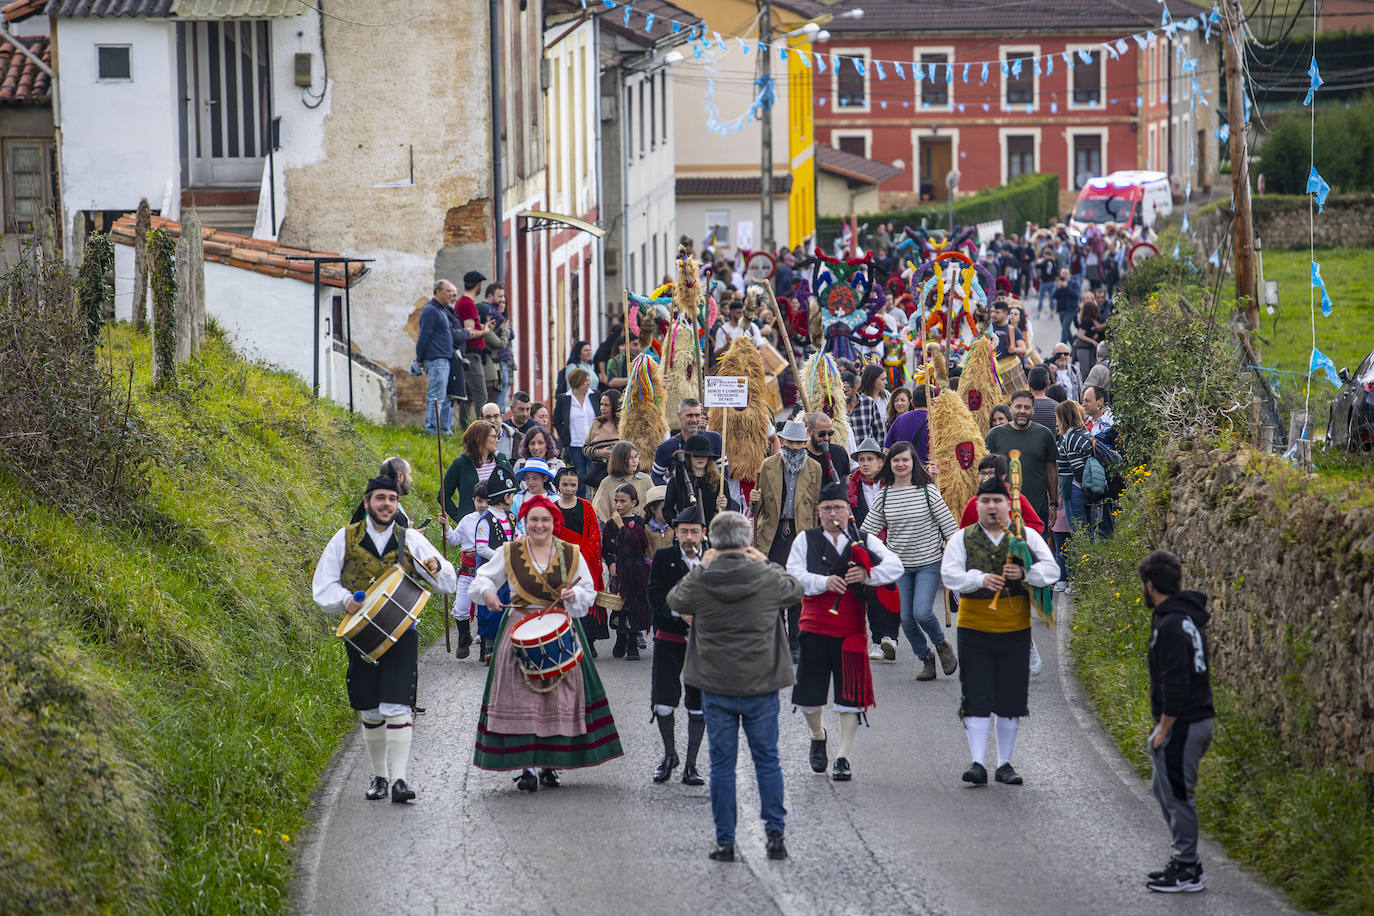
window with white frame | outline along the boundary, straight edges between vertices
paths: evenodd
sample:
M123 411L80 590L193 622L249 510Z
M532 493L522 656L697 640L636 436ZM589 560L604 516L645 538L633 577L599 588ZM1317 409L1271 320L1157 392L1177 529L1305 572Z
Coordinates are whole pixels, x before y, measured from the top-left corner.
M1069 50L1074 56L1075 63L1071 71L1071 85L1070 108L1102 107L1103 81L1102 50L1083 47L1081 51L1089 55L1092 62L1086 63L1078 56L1080 49L1070 45Z
M1006 140L1006 176L1009 181L1022 175L1036 172L1035 155L1036 139L1034 135L1007 135Z
M52 207L55 195L53 177L55 173L54 148L50 141L38 140L7 140L3 144L4 170L4 197L5 213L4 226L6 232L31 233L44 212Z
M841 151L866 158L868 158L868 146L870 138L870 131L848 133L835 131L832 134L832 141L835 148Z
M923 77L918 83L918 104L923 107L928 106L949 106L951 103L949 83L946 79L946 68L952 56L948 51L922 51L919 55L919 61L923 70Z
M1081 189L1093 178L1103 175L1104 139L1101 133L1076 133L1071 135L1072 174L1074 179L1073 189Z
M1002 59L1008 69L1003 79L1004 89L1004 104L1019 106L1035 103L1035 78L1033 70L1033 61L1037 53L1037 49L1021 48L1003 48ZM1019 71L1016 65L1020 62Z
M97 79L101 81L132 81L131 56L131 45L123 45L96 45L96 67Z
M867 51L853 53L838 53L835 68L836 107L840 109L864 109L868 108L867 91L867 72L868 68Z

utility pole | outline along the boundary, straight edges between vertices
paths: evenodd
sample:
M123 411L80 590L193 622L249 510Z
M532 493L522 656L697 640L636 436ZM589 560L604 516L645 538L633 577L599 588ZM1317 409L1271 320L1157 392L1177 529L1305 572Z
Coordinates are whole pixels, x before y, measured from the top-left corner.
M760 88L762 92L760 117L761 137L761 203L760 248L770 254L775 254L774 224L772 109L771 44L771 0L759 0L761 8L760 12L758 40L768 48L759 51L760 69Z
M1248 148L1244 109L1245 91L1241 67L1242 18L1238 3L1234 0L1227 0L1222 5L1222 19L1226 83L1228 100L1229 148L1232 170L1234 225L1234 264L1237 305L1243 312L1250 330L1259 330L1258 298L1256 289L1255 246L1248 162Z

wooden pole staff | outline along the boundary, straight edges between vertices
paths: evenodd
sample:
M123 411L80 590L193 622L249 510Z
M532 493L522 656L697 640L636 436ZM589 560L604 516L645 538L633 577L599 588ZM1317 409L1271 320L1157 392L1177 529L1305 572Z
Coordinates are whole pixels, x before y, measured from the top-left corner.
M728 407L722 407L722 427L721 431L722 453L722 461L720 469L720 484L718 497L725 494L727 466L724 460L725 444L728 440L728 417L732 409Z
M783 319L771 286L771 281L765 279L759 282L768 300L771 312L780 335L780 342L794 377L799 399L805 412L811 411L794 356L789 331Z
M438 498L439 506L439 515L441 526L441 554L447 561L447 537L448 521L442 488L442 482L445 471L442 450L442 431L438 422L441 402L439 398L433 399L436 421L436 440L438 460L438 478L440 482L440 489ZM449 599L445 594L444 599L444 620L446 653L452 653L450 629L451 625L451 617Z

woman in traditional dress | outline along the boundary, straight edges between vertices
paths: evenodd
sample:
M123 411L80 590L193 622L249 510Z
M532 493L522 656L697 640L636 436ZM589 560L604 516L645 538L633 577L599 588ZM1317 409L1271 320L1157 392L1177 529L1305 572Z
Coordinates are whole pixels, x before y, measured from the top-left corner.
M520 770L515 779L518 789L531 792L561 784L557 771L599 765L624 753L604 690L589 651L583 651L580 663L550 686L534 686L522 672L511 644L511 631L528 617L558 605L570 616L575 639L584 647L588 644L582 621L595 600L596 590L592 575L577 546L556 536L562 529L562 512L550 499L535 496L521 510L527 537L504 545L478 571L470 588L493 610L503 609L497 590L509 584L512 599L503 613L482 703L473 762L477 768L499 771Z
M577 495L580 482L575 468L566 465L556 476L555 485L558 495L555 503L561 514L562 523L561 540L577 545L598 593L604 589L600 523L589 501ZM593 604L583 622L592 658L598 657L595 641L609 638L606 609Z

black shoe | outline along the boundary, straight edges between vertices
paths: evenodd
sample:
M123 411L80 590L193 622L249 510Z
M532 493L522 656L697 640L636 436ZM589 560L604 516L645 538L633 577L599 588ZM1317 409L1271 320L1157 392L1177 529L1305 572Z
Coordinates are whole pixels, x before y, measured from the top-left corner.
M771 860L783 860L788 858L788 853L785 845L783 832L779 831L769 831L767 835L766 847L767 853L767 857Z
M636 634L635 640L635 644L638 649L647 649L648 647L646 638L644 633L641 631Z
M421 706L416 705L413 709L415 715L420 715L426 713L426 708Z
M837 781L850 781L852 778L851 768L847 758L840 757L835 760L832 776L832 780Z
M1148 881L1146 885L1150 890L1165 893L1194 892L1202 891L1205 887L1206 881L1201 862L1188 864L1171 861L1163 874L1159 878Z
M809 759L813 772L822 774L826 772L828 764L827 741L828 733L821 739L811 739Z
M690 786L700 786L706 783L693 764L687 764L684 768L682 778L682 784Z
M717 845L708 855L711 860L721 862L735 862L735 846L731 844L729 845Z
M469 656L472 642L471 629L470 621L467 620L457 621L458 638L458 642L455 652L455 657L459 659L464 659Z
M972 762L962 775L962 781L976 785L987 785L987 772L985 766L976 762Z
M1153 871L1147 874L1147 879L1152 880L1156 880L1162 878L1169 873L1169 870L1176 867L1176 861L1172 856L1164 869Z
M539 772L539 782L544 786L550 788L557 788L561 786L561 781L556 770L549 768L542 768Z
M384 799L388 793L388 779L378 776L373 779L370 787L365 794L366 799L371 800L377 800Z
M667 754L663 757L652 778L654 783L660 784L668 781L671 777L673 770L679 765L680 761L678 757L675 753Z
M532 792L537 792L539 785L539 781L535 774L526 771L514 778L517 789L521 791Z
M792 647L790 650L793 665L799 664L800 656L800 651L799 647Z
M622 631L617 631L615 640L612 651L613 658L624 658L626 653L625 635Z
M1023 781L1021 776L1017 773L1009 762L998 767L994 777L997 782L1009 785L1022 785Z
M626 660L640 660L639 648L632 637L626 638L626 647L624 655Z
M466 646L460 641L453 651L456 659L466 659L470 654L470 643Z
M415 791L408 787L403 779L396 779L391 786L391 800L395 803L405 803L417 797Z

